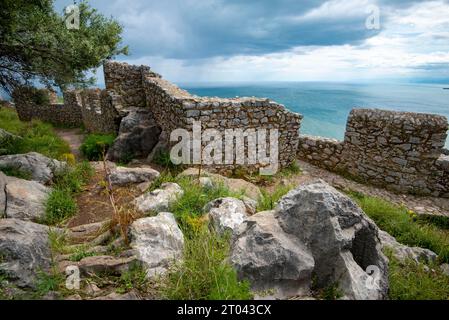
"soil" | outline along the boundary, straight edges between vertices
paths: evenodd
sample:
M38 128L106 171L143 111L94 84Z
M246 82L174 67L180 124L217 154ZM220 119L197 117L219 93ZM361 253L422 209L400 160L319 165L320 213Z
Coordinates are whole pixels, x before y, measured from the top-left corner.
M82 158L80 151L80 148L83 142L85 135L82 130L78 128L74 129L73 129L56 128L55 130L56 134L68 143L70 147L71 152L75 157L78 160Z

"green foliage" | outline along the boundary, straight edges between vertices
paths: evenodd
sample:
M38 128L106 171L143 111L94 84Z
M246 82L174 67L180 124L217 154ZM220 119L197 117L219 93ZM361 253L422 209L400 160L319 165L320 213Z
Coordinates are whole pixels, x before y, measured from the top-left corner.
M160 150L158 153L156 153L153 159L153 163L154 163L163 167L168 170L175 170L180 168L181 167L180 165L176 165L171 161L170 154L169 152Z
M274 191L270 193L263 189L261 189L262 195L261 199L259 199L257 211L265 211L272 210L275 208L278 201L291 190L294 188L292 185L279 185Z
M0 171L4 173L6 175L11 177L15 177L21 179L27 180L31 180L32 176L31 172L18 168L11 166L3 166L5 167L0 167Z
M87 161L83 161L73 166L67 166L63 171L55 173L54 181L55 185L60 189L66 190L72 193L78 193L82 191L82 187L89 182L94 173L93 169Z
M390 285L389 296L392 300L449 300L449 277L443 274L438 266L427 266L423 264L418 264L415 262L410 260L403 263L399 262L391 253L386 253L390 261L389 266L389 281Z
M79 5L80 13L80 24L79 29L68 29L65 22L67 17L55 12L53 6L53 0L3 0L0 15L0 24L2 29L0 33L0 59L3 63L0 67L0 84L8 93L23 83L33 83L37 80L48 86L56 85L64 87L70 84L77 86L92 83L92 79L86 79L86 71L98 68L104 60L119 54L127 54L127 47L120 48L122 28L119 23L111 18L106 18L90 7L86 1L82 1Z
M22 137L24 139L17 139L5 145L0 146L1 149L5 149L5 154L19 154L31 152L37 152L51 158L60 159L64 153L65 154L70 153L70 147L64 140L57 136L50 124L35 120L27 123L19 121L17 114L14 110L6 108L0 108L0 128L1 128L11 133Z
M95 252L89 251L87 247L85 246L81 246L77 248L76 248L69 258L69 260L74 262L78 262L87 257L89 257L97 255Z
M109 148L113 143L115 139L115 135L108 135L92 134L87 136L80 148L81 151L86 158L91 161L98 161L102 160L104 156L107 152Z
M37 274L35 286L36 288L34 294L36 298L40 298L46 295L47 293L60 291L63 287L64 282L65 280L63 275L59 273L53 268L49 273L43 271L39 271Z
M300 174L302 171L302 170L296 161L294 162L293 162L287 167L283 168L280 172L280 176L287 177L291 177L291 176Z
M426 223L423 221L417 221L417 215L403 207L400 207L378 198L365 196L359 193L353 192L349 194L361 207L368 216L375 221L379 228L387 232L396 238L401 243L411 246L416 246L429 249L437 253L441 261L449 262L449 232L443 230L432 224Z
M163 295L168 299L185 300L243 300L252 298L250 291L249 283L245 281L243 282L238 281L235 270L226 262L229 252L229 243L228 239L220 237L206 228L201 228L194 236L186 239L184 257L183 262L175 266L168 274L162 290Z
M54 189L47 200L46 205L46 212L44 217L42 223L50 225L53 225L61 222L77 213L77 206L69 190L65 189Z
M335 283L330 285L323 289L319 290L318 291L316 295L319 299L326 300L337 300L344 296L343 295L343 294L339 287L339 283Z

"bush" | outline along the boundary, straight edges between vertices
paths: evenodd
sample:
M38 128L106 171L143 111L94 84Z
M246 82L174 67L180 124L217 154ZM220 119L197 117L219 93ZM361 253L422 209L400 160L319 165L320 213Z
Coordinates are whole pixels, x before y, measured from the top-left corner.
M378 198L365 196L359 193L353 192L349 194L360 206L367 215L376 222L379 228L387 232L396 238L401 243L411 246L416 246L426 248L431 250L438 254L440 261L449 262L449 232L438 227L431 223L427 223L419 218L412 212L403 207L400 207Z
M81 151L86 158L91 161L98 161L102 160L104 156L112 145L114 143L115 137L114 135L108 135L92 134L87 136L80 148Z

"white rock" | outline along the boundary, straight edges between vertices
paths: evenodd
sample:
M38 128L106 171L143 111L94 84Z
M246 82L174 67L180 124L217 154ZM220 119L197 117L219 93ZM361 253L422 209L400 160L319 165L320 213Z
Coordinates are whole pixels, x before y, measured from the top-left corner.
M123 186L131 184L137 184L141 183L154 181L160 174L159 172L151 168L143 167L145 168L136 168L118 167L112 171L110 175L111 183L114 185Z
M178 184L174 183L163 183L160 188L142 195L135 199L134 202L136 209L144 213L147 213L151 211L156 212L160 212L169 210L171 204L184 194L184 192Z
M145 266L149 277L164 273L175 262L182 258L184 245L184 239L183 234L178 225L172 213L162 212L157 215L158 216L139 219L134 222L130 227L131 246L137 253L137 257Z

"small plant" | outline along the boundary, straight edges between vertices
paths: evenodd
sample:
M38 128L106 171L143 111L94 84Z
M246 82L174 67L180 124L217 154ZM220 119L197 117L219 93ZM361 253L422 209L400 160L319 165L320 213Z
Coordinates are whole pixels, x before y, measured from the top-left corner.
M171 160L170 153L166 151L160 151L154 156L153 161L154 163L163 167L170 170L176 169L180 166L179 165L175 165Z
M3 166L5 167L0 167L0 171L4 173L6 175L11 177L15 177L21 179L27 180L31 180L32 176L32 173L28 171L12 166Z
M274 191L270 193L265 190L261 189L262 195L261 199L259 199L257 211L267 211L272 210L275 208L278 201L291 190L293 189L293 185L288 185L284 186L278 186Z
M145 291L148 284L147 275L145 268L141 264L137 263L133 263L128 270L122 273L119 280L119 287L117 290L118 293L125 293L131 291L129 290L135 289L141 292Z
M108 135L92 134L87 136L80 148L81 151L86 158L91 161L100 161L107 152L114 142L116 136L112 135Z
M302 171L300 167L296 161L294 162L292 162L289 166L284 168L280 171L280 175L284 177L291 177L291 176L300 174Z
M69 258L69 260L74 262L78 262L87 257L89 257L97 255L96 253L88 250L87 247L83 246L79 246L81 247L76 248Z
M37 274L36 283L35 285L36 289L34 293L37 298L41 298L50 292L55 292L59 291L63 289L64 279L63 275L57 272L57 270L53 267L49 273L40 270Z
M47 200L46 205L46 211L45 216L42 222L49 225L54 225L59 223L76 214L77 212L77 207L76 203L72 197L71 192L66 189L54 189Z
M93 176L94 172L93 168L90 166L89 162L84 161L77 164L73 166L67 166L62 170L56 173L54 179L55 186L60 189L64 189L68 190L72 193L77 193L82 191L82 187L89 182L90 178Z

